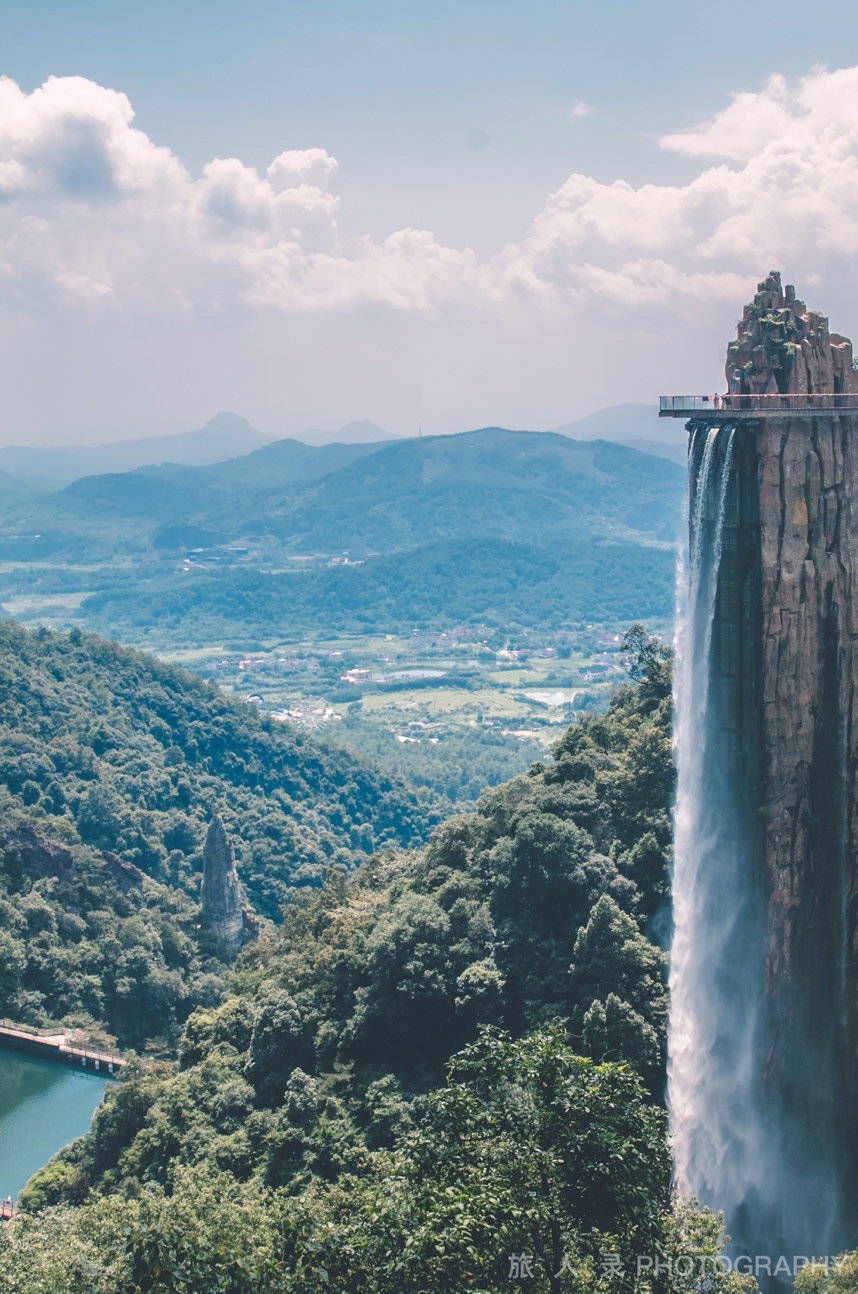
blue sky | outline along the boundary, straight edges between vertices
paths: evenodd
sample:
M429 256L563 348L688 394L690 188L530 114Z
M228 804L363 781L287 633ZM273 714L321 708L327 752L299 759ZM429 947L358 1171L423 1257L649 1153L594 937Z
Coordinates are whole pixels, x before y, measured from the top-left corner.
M740 136L768 113L784 118L747 147L791 152L790 138L810 124L817 142L830 130L831 104L852 94L851 84L813 79L857 63L854 9L844 3L689 4L337 3L50 3L34 1L0 5L0 71L28 96L50 77L78 77L128 97L135 130L175 158L185 177L118 183L109 198L92 193L89 218L46 170L45 121L50 117L49 153L82 147L76 132L109 130L111 166L123 147L108 100L27 99L27 156L7 129L8 164L33 169L4 205L0 244L16 288L0 319L13 391L0 421L0 439L44 438L115 426L122 433L192 425L227 404L276 432L367 416L405 432L417 420L438 431L494 421L541 427L626 399L651 399L668 380L712 386L745 287L779 255L789 276L808 275L823 308L850 309L837 237L819 248L810 215L772 232L772 220L746 221L731 258L723 226L729 191L722 184L719 217L689 240L688 224L706 223L699 177L726 165L743 173L735 189L764 211L775 181L770 167L761 198L748 175L749 150L663 141L719 119L739 94L757 96L726 124ZM289 162L293 196L262 235L274 194L251 194L250 170L264 178L273 158L320 149L338 164ZM657 189L598 231L599 249L580 230L604 204L627 203L610 186ZM158 201L210 223L166 230L155 211ZM231 158L245 169L222 174L193 196L191 189L214 159ZM433 236L432 250L415 240L383 250L389 237L407 228ZM835 219L852 220L852 193L832 195ZM243 239L221 227L237 201L242 206ZM628 311L615 274L635 265ZM574 236L547 209L559 190ZM587 176L593 195L562 189L571 175ZM670 191L698 184L677 215ZM63 396L46 393L39 373L56 373ZM840 159L853 156L849 127L841 122ZM296 237L303 259L285 265L283 248ZM633 224L653 219L652 239L635 237ZM766 94L768 79L778 74L785 88ZM678 364L654 362L674 347Z

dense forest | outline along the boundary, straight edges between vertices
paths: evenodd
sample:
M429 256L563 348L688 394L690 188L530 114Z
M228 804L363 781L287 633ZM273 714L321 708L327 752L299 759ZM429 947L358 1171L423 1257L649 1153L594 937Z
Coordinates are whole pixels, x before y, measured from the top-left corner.
M376 722L354 704L348 707L341 722L325 733L328 743L339 745L402 777L412 785L436 789L454 805L471 808L486 787L508 780L529 764L541 758L545 751L535 738L506 735L484 723L447 733L435 745L430 741L400 742L388 726Z
M445 822L419 850L381 850L355 872L333 867L323 888L295 892L283 920L240 958L225 1001L196 1010L185 1024L176 1064L132 1066L96 1114L92 1130L33 1178L21 1202L26 1210L0 1249L0 1273L11 1291L72 1291L97 1271L102 1291L159 1290L498 1290L509 1286L512 1259L528 1258L532 1289L638 1289L633 1272L605 1283L602 1265L606 1249L633 1267L636 1254L717 1253L719 1220L671 1202L665 1122L659 1099L664 1080L666 1003L664 931L673 771L670 743L669 663L661 649L640 635L629 640L636 683L619 690L606 716L590 717L567 731L550 762L483 796L477 812ZM743 1288L722 1272L713 1289ZM663 1280L651 1289L680 1290Z
M225 697L214 687L182 671L90 635L24 631L11 621L0 625L0 799L3 815L26 816L44 835L113 852L151 877L197 896L201 845L207 821L216 810L242 847L239 867L251 902L261 914L273 917L296 885L319 884L331 863L351 867L384 844L417 844L442 816L442 800L375 771L370 765L260 716L252 706Z
M224 996L227 967L215 947L206 947L199 935L199 905L183 891L151 879L113 853L77 844L65 845L40 837L26 821L13 822L15 815L4 805L0 852L0 1014L13 1024L42 1028L60 1025L83 1028L91 1040L117 1039L121 1047L168 1054L175 1050L183 1023L194 1007L218 1003Z
M42 1027L63 1024L115 1037L123 1047L167 1053L175 1048L183 1022L194 1007L222 999L227 968L198 932L202 844L209 816L219 811L242 847L240 867L251 902L262 916L274 917L297 887L320 885L329 866L355 867L381 845L417 843L442 816L441 801L348 755L260 718L253 707L226 699L211 686L178 670L89 635L26 632L11 621L0 626L0 1015L20 1024Z
M376 557L352 565L314 565L309 569L280 574L242 568L181 573L172 568L130 580L114 579L112 587L91 594L81 604L80 615L102 633L130 636L154 624L161 639L216 641L245 632L257 635L384 633L408 628L467 624L507 628L541 625L546 631L584 620L629 621L635 614L666 618L672 611L674 557L672 549L621 542L597 542L583 536L575 542L559 542L548 547L490 539L449 541Z

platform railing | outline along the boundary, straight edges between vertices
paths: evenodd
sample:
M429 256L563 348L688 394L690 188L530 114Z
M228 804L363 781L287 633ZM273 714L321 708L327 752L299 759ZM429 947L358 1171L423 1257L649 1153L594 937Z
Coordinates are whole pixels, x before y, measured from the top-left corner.
M123 1068L124 1058L119 1055L96 1051L84 1046L76 1046L77 1032L43 1035L24 1029L0 1026L0 1046L9 1047L55 1059L89 1071L111 1075L117 1073Z
M753 412L772 413L784 411L820 412L824 410L858 410L858 393L830 393L752 394L732 394L709 396L676 395L659 397L659 416L682 416L703 412Z

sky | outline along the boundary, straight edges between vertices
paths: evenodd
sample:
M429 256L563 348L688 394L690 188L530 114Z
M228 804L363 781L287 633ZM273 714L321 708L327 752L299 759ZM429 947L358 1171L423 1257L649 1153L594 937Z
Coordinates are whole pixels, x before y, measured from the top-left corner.
M0 2L0 443L68 443L191 429L227 408L277 436L368 418L399 434L447 432L492 424L538 429L558 425L607 405L721 388L725 345L757 280L776 267L843 333L858 333L858 35L852 6L843 0L703 4L481 0L293 3L91 0Z

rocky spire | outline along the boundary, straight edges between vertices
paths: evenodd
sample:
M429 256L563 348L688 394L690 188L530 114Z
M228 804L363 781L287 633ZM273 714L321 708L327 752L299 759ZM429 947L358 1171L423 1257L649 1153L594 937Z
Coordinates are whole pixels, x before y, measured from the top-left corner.
M737 340L728 344L726 366L727 388L730 394L809 394L858 392L858 373L853 371L852 344L847 338L829 332L828 317L809 308L797 297L793 285L782 286L780 273L773 270L759 286L753 301L746 306L738 326Z
M202 929L231 951L237 951L256 934L257 920L250 912L236 871L234 850L219 817L214 816L209 826L203 852L202 910Z

